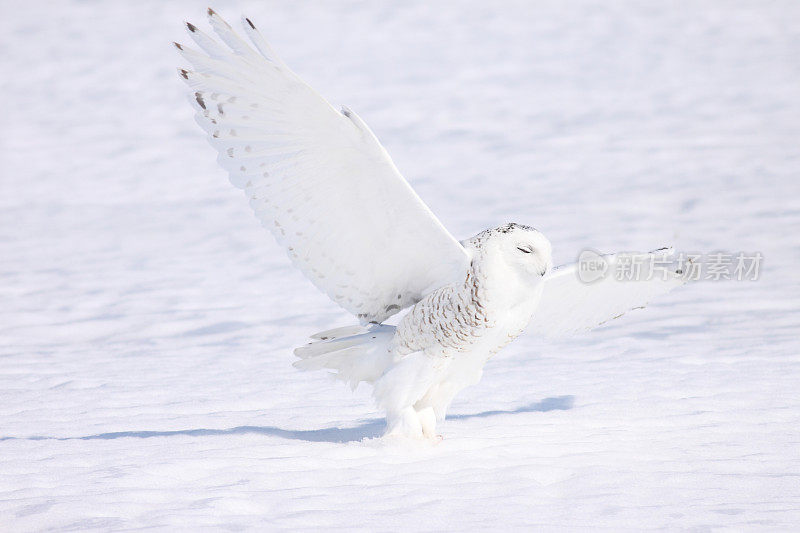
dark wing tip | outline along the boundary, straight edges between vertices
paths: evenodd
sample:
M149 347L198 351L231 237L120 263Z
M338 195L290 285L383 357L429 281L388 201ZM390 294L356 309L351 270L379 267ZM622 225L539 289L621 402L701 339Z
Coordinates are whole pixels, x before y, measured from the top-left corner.
M208 16L212 16L216 15L216 13L211 7L207 8L207 12Z
M250 19L249 18L245 18L246 21L252 29L256 29L254 25Z
M176 42L173 42L173 45L179 50L183 50L183 46Z
M188 80L188 71L184 69L179 69L180 74L183 78Z
M195 27L191 22L186 22L186 25L189 31L193 32L193 33L197 31L196 25Z

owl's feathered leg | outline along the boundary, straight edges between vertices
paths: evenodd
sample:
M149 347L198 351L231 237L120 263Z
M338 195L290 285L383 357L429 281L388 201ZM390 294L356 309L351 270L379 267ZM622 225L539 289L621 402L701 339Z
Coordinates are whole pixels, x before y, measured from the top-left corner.
M408 406L397 411L391 410L386 412L387 426L386 436L400 436L410 438L424 438L423 426L416 410L412 406Z
M424 437L435 440L440 438L436 432L436 425L437 419L435 411L432 407L427 407L417 412L418 417Z
M387 435L401 435L412 438L435 437L436 416L432 409L419 409L418 402L440 378L441 369L435 359L422 352L416 352L404 356L390 366L384 374L374 384L373 394L379 407L387 413Z

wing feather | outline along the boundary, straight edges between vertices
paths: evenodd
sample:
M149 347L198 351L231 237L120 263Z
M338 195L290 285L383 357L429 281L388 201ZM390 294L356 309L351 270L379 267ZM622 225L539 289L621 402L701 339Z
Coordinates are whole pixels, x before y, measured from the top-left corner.
M528 330L545 337L559 337L571 335L592 329L621 316L630 310L642 308L652 299L686 283L687 277L677 262L671 260L669 249L661 249L647 254L614 254L601 256L607 267L604 277L594 280L587 280L580 275L579 264L566 265L556 269L543 280L544 286L540 302ZM628 279L624 276L619 276L623 264L658 265L657 271L649 270L638 279Z
M369 127L347 107L339 112L284 65L248 18L243 20L244 29L255 49L243 39L216 13L209 9L210 25L228 49L189 23L186 29L203 52L176 44L177 49L194 68L178 70L192 91L189 97L199 123L218 152L218 163L229 172L231 182L245 192L255 214L285 248L290 258L313 283L343 307L365 322L379 322L422 298L428 291L464 278L469 262L467 254L405 181Z

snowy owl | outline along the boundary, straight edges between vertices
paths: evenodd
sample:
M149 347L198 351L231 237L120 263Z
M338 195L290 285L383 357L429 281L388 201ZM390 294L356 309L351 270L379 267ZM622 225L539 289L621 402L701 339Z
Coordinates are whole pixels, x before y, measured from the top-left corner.
M609 275L591 284L579 279L577 264L553 269L550 241L530 226L510 223L459 242L446 229L409 186L368 126L349 108L336 109L297 76L276 55L249 19L243 18L243 27L253 46L245 41L213 10L208 9L210 24L227 48L187 22L188 33L203 53L175 43L176 48L194 69L179 69L179 75L188 83L197 120L219 153L218 161L229 173L232 184L244 190L257 217L286 249L291 260L322 292L359 319L360 325L313 334L310 343L295 350L298 369L327 369L354 388L362 382L372 385L377 404L387 415L387 434L437 440L436 423L443 420L454 396L464 387L479 382L485 362L526 329L544 336L556 336L593 328L685 282L678 269L646 281L624 282ZM402 310L408 310L396 326L383 323ZM605 264L613 264L617 256L605 256ZM638 259L652 259L653 254L643 254Z

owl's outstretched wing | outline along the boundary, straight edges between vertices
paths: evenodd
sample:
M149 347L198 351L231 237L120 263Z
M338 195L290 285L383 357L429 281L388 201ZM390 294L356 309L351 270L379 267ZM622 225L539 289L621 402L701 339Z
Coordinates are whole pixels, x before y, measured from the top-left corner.
M618 317L630 310L642 308L655 297L662 295L687 282L687 274L671 255L671 249L661 249L647 254L628 254L594 255L589 261L558 267L545 277L541 300L527 330L545 337L558 337L567 336L592 329Z
M209 8L209 22L227 48L187 22L188 33L204 53L176 44L183 57L193 65L193 70L179 69L180 75L193 90L190 99L197 112L196 118L219 153L218 161L230 174L231 183L245 191L256 215L286 249L292 261L321 290L363 322L379 322L421 299L427 292L464 277L469 261L466 252L410 187L366 124L348 108L337 110L292 72L275 54L248 18L242 24L255 49L241 38L221 17Z

